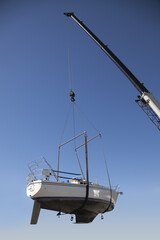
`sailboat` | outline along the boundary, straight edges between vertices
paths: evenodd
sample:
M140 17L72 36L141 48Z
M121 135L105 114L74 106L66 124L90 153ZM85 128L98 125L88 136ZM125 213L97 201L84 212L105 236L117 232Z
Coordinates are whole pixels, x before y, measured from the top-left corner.
M112 189L107 187L102 186L96 183L90 182L87 180L83 180L80 176L75 176L65 182L59 181L57 175L55 175L55 172L43 156L39 161L37 160L33 161L30 166L32 166L31 173L27 180L29 181L27 188L27 196L34 200L33 213L32 212L31 224L36 224L38 220L40 209L46 209L56 211L58 212L58 217L62 213L74 215L76 216L76 223L89 223L93 221L96 216L100 213L102 214L109 211L113 210L115 206L119 193L116 189ZM40 163L46 163L47 167L46 169L40 169ZM77 175L79 174L58 171L61 173L73 175ZM40 171L39 177L38 179L35 173ZM49 179L55 176L55 181ZM41 174L42 178L39 178Z
M40 159L32 161L29 165L30 174L27 178L28 183L27 188L27 196L33 200L34 200L34 204L33 209L31 220L31 224L36 224L38 220L40 209L45 209L50 210L57 211L59 216L63 214L71 214L71 220L73 220L73 215L75 215L75 223L88 223L92 222L97 215L113 210L115 206L118 196L120 192L116 188L112 189L109 178L109 187L102 186L96 183L89 181L88 157L88 153L87 144L91 141L98 137L102 137L100 133L88 140L86 130L80 134L76 136L62 144L58 148L58 165L57 170L54 170L44 157L41 157ZM79 146L75 148L75 152L79 148L85 146L85 157L86 173L86 177L85 177L80 164L81 174L62 171L59 170L59 165L60 151L61 147L82 136L84 136L84 142ZM74 103L74 98L70 93L71 99ZM65 181L60 181L60 178L65 179Z

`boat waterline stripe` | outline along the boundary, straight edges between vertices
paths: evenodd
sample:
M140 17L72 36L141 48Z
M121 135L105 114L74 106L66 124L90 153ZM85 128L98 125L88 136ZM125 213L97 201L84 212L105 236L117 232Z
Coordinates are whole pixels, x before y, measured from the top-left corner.
M34 200L53 200L51 199L56 200L79 200L84 201L85 197L84 198L80 197L38 197L36 198L31 198ZM111 201L107 200L99 199L95 198L97 199L93 198L88 198L88 201L103 202L108 203Z

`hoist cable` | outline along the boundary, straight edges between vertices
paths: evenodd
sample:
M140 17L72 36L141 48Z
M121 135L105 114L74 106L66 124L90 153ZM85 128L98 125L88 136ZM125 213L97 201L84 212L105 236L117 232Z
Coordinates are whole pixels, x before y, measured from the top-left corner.
M71 90L73 86L71 85L73 85L72 82L71 65L70 57L71 59L70 54L70 46L69 31L69 26L68 21L66 21L66 25L67 37L67 49L68 63L68 70L69 84L69 89Z

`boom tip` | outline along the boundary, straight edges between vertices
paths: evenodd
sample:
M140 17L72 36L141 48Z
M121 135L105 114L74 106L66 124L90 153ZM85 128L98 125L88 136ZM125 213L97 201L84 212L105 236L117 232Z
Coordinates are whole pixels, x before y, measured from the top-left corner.
M75 14L72 12L66 12L63 14L69 17L70 17Z

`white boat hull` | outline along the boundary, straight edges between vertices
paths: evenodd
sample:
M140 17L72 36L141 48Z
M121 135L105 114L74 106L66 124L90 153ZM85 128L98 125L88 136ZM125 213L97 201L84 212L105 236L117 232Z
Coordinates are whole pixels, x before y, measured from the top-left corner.
M39 181L34 181L28 184L27 189L27 196L35 200L40 204L40 208L52 210L65 213L72 214L76 214L76 216L86 215L86 213L92 216L90 219L85 221L90 222L95 218L97 214L102 213L113 210L119 193L115 191L105 187L100 186L96 184L90 184L89 187L88 197L86 194L86 190L87 184L76 184L70 183L54 182L38 180Z

